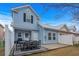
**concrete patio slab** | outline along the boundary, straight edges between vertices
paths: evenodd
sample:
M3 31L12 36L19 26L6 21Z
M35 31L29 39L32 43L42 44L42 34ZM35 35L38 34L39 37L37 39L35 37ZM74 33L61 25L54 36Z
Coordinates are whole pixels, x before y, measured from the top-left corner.
M42 47L47 48L49 50L60 48L61 48L69 46L70 45L60 44L49 44L45 45L42 45Z

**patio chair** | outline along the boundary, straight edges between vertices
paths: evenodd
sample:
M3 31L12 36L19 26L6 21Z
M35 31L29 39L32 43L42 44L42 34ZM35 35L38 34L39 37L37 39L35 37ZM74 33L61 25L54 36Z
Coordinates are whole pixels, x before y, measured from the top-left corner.
M33 41L29 41L28 49L29 48L31 51L33 48Z
M32 49L36 49L39 48L40 44L40 42L36 41L30 41L29 47L32 51Z
M20 44L16 44L16 51L20 51L21 49L21 45Z
M26 51L28 50L28 46L29 42L27 41L26 40L23 44L23 50Z
M23 40L18 40L14 42L16 45L16 51L21 50L22 46L22 44L20 42Z
M20 43L20 50L23 51L23 43Z
M20 44L19 46L18 41L14 41L15 47L16 52L18 49L19 51Z
M38 41L34 41L34 44L33 42L35 49L37 49L38 45Z
M40 48L41 46L41 40L39 40L37 44L37 48Z

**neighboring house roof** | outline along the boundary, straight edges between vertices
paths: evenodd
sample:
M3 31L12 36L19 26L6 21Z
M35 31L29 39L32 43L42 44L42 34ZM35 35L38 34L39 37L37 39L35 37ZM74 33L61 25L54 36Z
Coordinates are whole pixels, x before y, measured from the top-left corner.
M42 24L42 27L52 29L59 29L55 26L52 26L48 24L44 24L43 26Z
M69 30L66 24L62 24L56 27L59 28L57 29L64 31L69 31Z
M3 40L4 38L4 29L3 25L0 24L0 40Z
M71 30L76 31L76 27L74 26L68 26L68 29Z
M14 11L18 12L18 9L23 8L29 8L32 9L30 10L34 12L33 13L39 18L37 19L41 18L39 16L35 11L30 5L23 5L25 6L21 6L13 8L12 7L12 11Z
M2 24L0 24L0 27L4 28Z

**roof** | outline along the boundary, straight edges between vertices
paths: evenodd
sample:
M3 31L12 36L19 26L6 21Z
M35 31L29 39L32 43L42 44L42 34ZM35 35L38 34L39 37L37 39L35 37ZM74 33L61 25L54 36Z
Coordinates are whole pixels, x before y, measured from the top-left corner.
M76 30L76 27L72 25L73 26L68 26L69 30Z
M44 24L46 25L41 25L45 28L56 29L58 29L57 26L52 26L48 24Z
M0 24L0 27L4 28L2 24Z
M64 25L65 24L56 26L55 25L45 24L40 25L45 28L54 29L60 30L60 27L61 29Z
M39 16L33 8L29 5L26 5L17 7L11 9L12 11L22 8L30 8L37 17L39 18Z
M70 26L69 28L66 24L57 25L59 26L54 26L47 24L42 24L44 25L39 25L42 27L46 29L49 29L60 32L64 32L72 34L78 34L79 36L79 32L74 31L76 32L66 31L61 30L61 27L66 26L69 31ZM72 28L71 27L71 29L72 29Z

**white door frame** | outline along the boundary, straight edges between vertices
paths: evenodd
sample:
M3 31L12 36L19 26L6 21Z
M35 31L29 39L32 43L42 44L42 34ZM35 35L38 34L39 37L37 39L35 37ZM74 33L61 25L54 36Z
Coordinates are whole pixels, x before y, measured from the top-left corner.
M48 31L50 32L47 32L47 35L46 44L50 44L57 43L57 36L56 32L54 32ZM48 39L48 34L49 33L51 33L51 40ZM55 40L53 40L53 33L55 33L56 37L55 35Z

